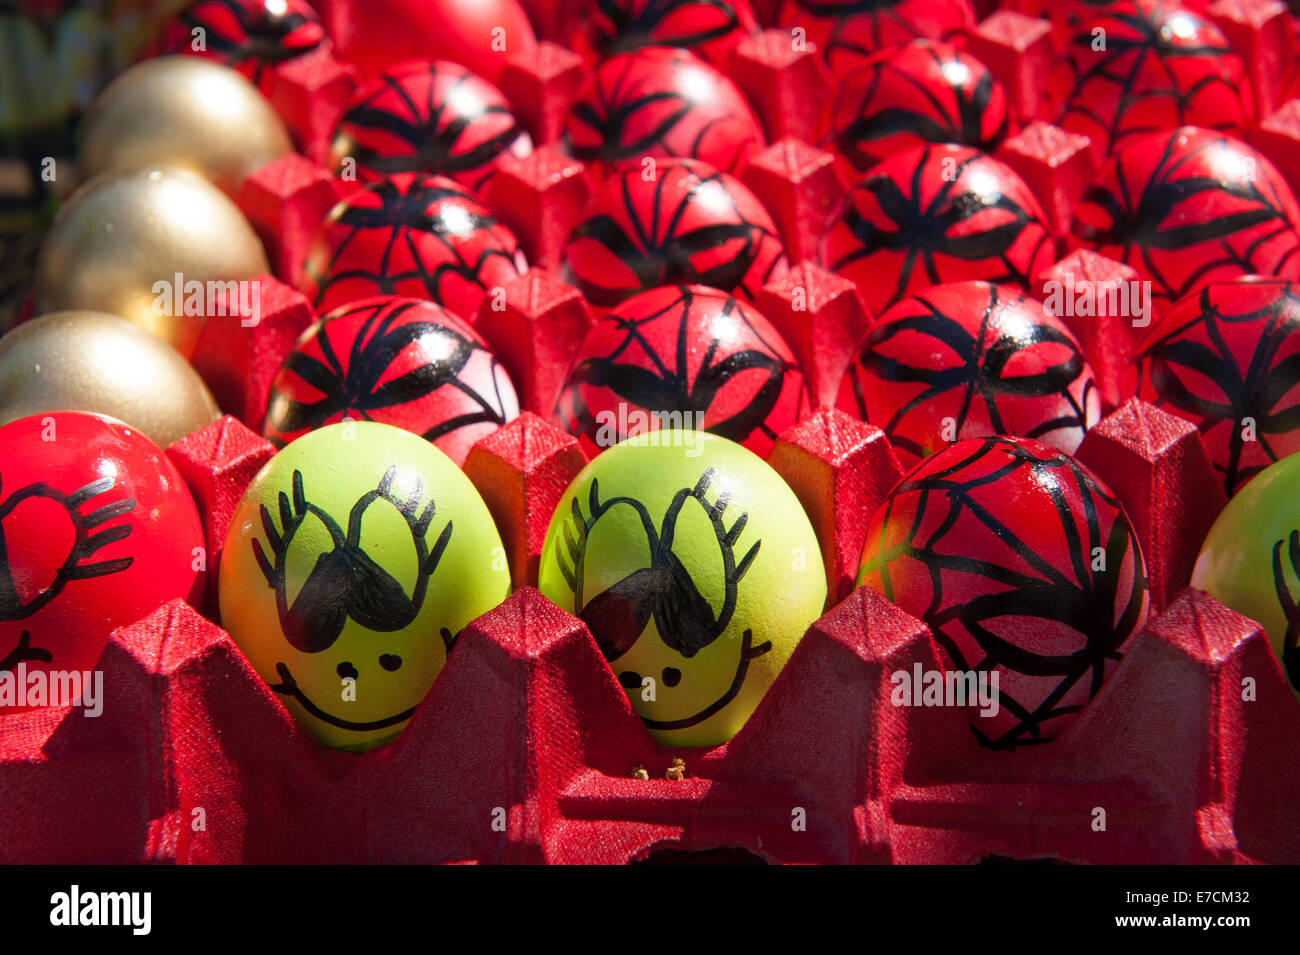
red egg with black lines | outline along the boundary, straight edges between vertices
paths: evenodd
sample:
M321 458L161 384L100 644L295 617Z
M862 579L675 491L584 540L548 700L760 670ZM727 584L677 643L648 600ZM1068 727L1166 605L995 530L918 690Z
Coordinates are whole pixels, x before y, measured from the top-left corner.
M585 0L589 31L595 47L607 55L654 45L688 48L711 64L724 69L741 39L758 31L758 24L749 0Z
M918 38L960 41L964 31L975 23L974 9L968 0L783 0L778 19L782 28L791 32L793 41L805 44L807 50L819 53L837 79L842 79L863 66L864 62L877 52Z
M235 68L269 96L277 66L330 45L323 26L311 5L303 0L201 0L191 4L162 30L158 53L204 56Z
M843 378L837 403L839 408L883 429L905 467L958 440L996 435L1023 435L1073 454L1087 430L1101 418L1101 400L1095 377L1076 339L1057 317L1023 291L1010 286L974 281L936 286L906 298L879 316Z
M315 429L347 418L390 424L421 435L461 465L473 443L519 415L518 399L507 374L480 336L468 324L443 307L424 300L394 297L378 297L353 303L330 313L305 331L273 380L264 428L265 436L280 447Z
M602 178L630 168L645 176L656 174L650 161L684 157L701 160L724 172L739 174L752 156L766 146L762 128L744 96L729 78L686 49L658 46L617 54L603 61L574 98L564 129L563 146L569 154L588 163Z
M589 458L630 436L665 427L706 430L741 444L762 457L780 432L796 423L807 403L803 377L790 348L770 322L752 306L730 294L702 286L668 286L641 293L615 307L587 333L570 368L555 409L556 423L578 437Z
M1138 537L1120 500L1097 476L1068 455L1022 436L962 440L925 459L904 475L870 519L858 579L928 625L948 672L985 682L981 692L993 705L967 707L968 719L978 742L998 750L1047 743L1066 729L1119 666L1131 637L1145 624L1149 607L1146 567Z
M1053 72L1047 88L1045 116L1067 130L1088 136L1098 160L1147 134L1189 123L1238 135L1251 126L1250 86L1238 56L1233 52L1222 32L1208 19L1170 0L1121 0L1106 7L1074 35L1065 54Z
M397 173L432 173L444 175L479 194L503 157L528 155L533 144L504 95L494 86L458 64L435 60L418 60L397 65L358 89L341 119L332 147L337 165L352 160L358 180L368 182Z
M1135 268L1143 280L1151 281L1151 299L1158 313L1176 301L1209 284L1252 274L1300 280L1300 208L1290 186L1269 160L1246 143L1222 133L1188 126L1142 137L1119 151L1096 175L1076 206L1072 241Z
M1300 451L1300 284L1251 277L1208 285L1167 309L1149 331L1138 360L1139 398L1194 423L1229 496L1275 461Z
M0 427L0 674L52 674L93 669L113 629L133 623L173 599L200 601L206 576L205 538L195 503L182 477L160 448L139 432L118 420L95 414L62 411L26 417ZM0 696L0 713L59 701L27 699L26 704Z
M991 152L1008 131L1007 101L1004 89L986 66L973 56L946 42L921 39L877 53L839 84L827 116L824 144L834 149L859 173L901 151L928 143L961 143Z
M314 239L305 262L300 288L320 313L374 295L398 295L431 300L462 316L473 316L485 294L527 271L527 263L515 237L478 198L456 182L443 176L407 174L386 177L355 191L334 207Z
M1022 178L1006 165L974 147L946 144L923 146L908 150L874 166L851 190L840 213L824 235L820 255L823 266L855 282L866 303L877 315L912 293L933 285L977 279L1025 286L1055 259L1055 247L1040 204Z
M603 184L570 234L564 253L568 280L579 287L593 307L608 308L643 290L674 284L700 284L731 292L752 303L765 284L786 277L789 267L783 243L769 214L750 190L734 177L694 160L666 160L657 164L656 177L648 180L637 169L620 173Z

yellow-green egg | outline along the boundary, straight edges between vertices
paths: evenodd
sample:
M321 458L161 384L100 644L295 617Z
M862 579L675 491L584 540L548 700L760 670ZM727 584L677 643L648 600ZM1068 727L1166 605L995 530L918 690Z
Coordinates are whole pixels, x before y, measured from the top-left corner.
M359 750L381 745L398 735L439 674L460 629L507 598L511 585L500 537L484 502L468 479L447 455L417 435L392 426L369 422L343 422L308 433L278 452L252 481L232 520L221 557L219 583L221 621L257 672L279 696L295 719L328 748Z
M1208 532L1193 571L1191 585L1207 592L1224 604L1261 624L1268 634L1270 643L1284 668L1293 691L1300 697L1300 542L1300 454L1292 454L1261 471L1233 496Z
M709 433L668 429L631 438L599 454L568 487L548 527L539 568L539 588L550 599L584 621L653 737L668 745L712 746L730 739L751 715L809 625L822 614L828 590L816 535L793 491L765 461L736 443Z

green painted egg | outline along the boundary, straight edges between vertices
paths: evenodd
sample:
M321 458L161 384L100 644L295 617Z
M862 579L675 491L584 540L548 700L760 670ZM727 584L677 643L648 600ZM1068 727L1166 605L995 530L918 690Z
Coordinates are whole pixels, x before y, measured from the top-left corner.
M496 527L476 489L447 455L417 435L392 426L369 422L345 422L307 433L276 454L252 481L232 521L221 556L219 582L221 621L255 669L279 696L295 719L327 747L360 751L396 738L442 669L454 639L467 623L501 603L511 591L507 564Z
M1207 534L1193 571L1191 586L1204 590L1229 607L1260 623L1266 629L1273 649L1282 662L1293 690L1300 696L1300 517L1300 454L1292 454L1261 471L1233 496Z
M667 745L711 746L729 739L745 723L807 629L822 613L828 591L818 541L798 499L777 473L760 458L732 441L707 433L669 429L631 438L599 454L568 487L548 527L540 562L539 587L548 598L584 621L653 736Z

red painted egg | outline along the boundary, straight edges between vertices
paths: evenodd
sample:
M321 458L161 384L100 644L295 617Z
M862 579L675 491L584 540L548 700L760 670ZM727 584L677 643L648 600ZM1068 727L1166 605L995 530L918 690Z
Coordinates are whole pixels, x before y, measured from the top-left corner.
M657 45L688 48L715 66L725 69L736 47L744 37L758 32L758 25L749 0L585 0L589 34L596 49L607 55Z
M460 63L491 83L498 84L509 58L534 52L537 39L526 13L516 0L333 0L320 6L322 18L341 56L360 69L363 79L375 77L397 62L423 58L440 59Z
M159 54L198 55L214 59L239 71L268 95L270 91L276 67L329 44L324 29L311 5L303 0L201 0L189 6L163 29L158 47Z
M398 65L358 89L340 123L333 145L335 160L340 166L353 159L357 178L366 183L397 173L433 173L445 175L481 195L483 188L504 155L525 156L532 150L532 142L501 91L462 66L447 61L421 60Z
M508 376L480 336L468 324L444 308L422 299L378 297L349 304L327 315L303 333L273 381L264 428L265 436L280 447L312 430L347 418L390 424L421 435L461 465L473 443L518 415L518 399Z
M919 38L960 41L965 29L975 23L974 9L968 0L783 0L779 17L781 27L792 32L792 40L821 55L836 77L841 79L858 69L874 54L889 47Z
M1223 33L1207 19L1170 0L1122 0L1109 6L1075 34L1049 82L1047 116L1065 129L1088 136L1099 160L1149 133L1189 123L1239 135L1250 126L1252 106L1241 61L1232 51Z
M527 264L514 235L498 221L481 201L447 177L404 174L384 178L352 193L331 211L309 250L300 286L320 313L374 295L397 295L432 300L463 316L474 316L484 295L526 271Z
M196 603L202 596L206 568L205 539L195 504L185 483L161 449L133 428L108 417L79 412L56 412L19 419L0 428L0 673L85 671L94 668L112 630L131 623L178 597ZM28 698L28 706L0 705L0 712L45 704Z
M1267 466L1300 450L1300 286L1284 281L1246 278L1209 285L1169 308L1150 332L1139 359L1140 397L1197 425L1206 448L1230 495Z
M1073 454L1087 430L1101 418L1101 400L1093 372L1078 343L1060 319L1016 287L975 281L937 286L902 300L883 314L871 330L842 380L837 406L884 430L905 467L957 440L997 435L1023 435Z
M630 436L665 427L706 430L739 443L765 457L778 433L795 424L806 401L803 377L785 340L760 312L732 295L700 285L657 288L632 297L611 311L588 332L569 371L556 407L556 424L578 436L589 458Z
M564 252L568 280L579 287L592 305L602 308L613 306L638 292L665 285L700 284L736 294L752 303L764 284L785 277L789 269L784 247L770 216L750 190L734 178L695 160L666 160L658 164L656 178L648 181L636 169L619 174L603 184L571 233Z
M820 259L825 266L855 282L867 304L877 315L909 294L933 285L973 279L1013 283L1023 287L1055 258L1053 245L1040 204L1018 174L986 153L968 146L926 145L899 154L873 167L852 189L842 211L824 236Z
M917 40L877 53L841 82L830 108L824 145L837 151L858 173L904 150L930 143L959 143L992 151L1006 134L1008 122L1007 101L1003 87L982 62L947 42Z
M761 126L743 96L731 80L687 50L668 47L649 47L613 56L601 63L574 99L564 128L563 147L573 156L587 162L603 177L628 168L647 176L657 175L654 162L676 157L699 159L723 171L739 174L751 156L766 146Z
M1086 190L1076 210L1073 234L1077 243L1132 266L1150 286L1156 311L1213 282L1253 274L1300 280L1300 209L1287 182L1270 162L1250 146L1230 136L1194 127L1184 127L1140 138L1111 158Z
M964 674L983 673L993 706L967 709L972 727L980 743L995 749L1047 742L1059 734L1096 693L1121 660L1125 643L1147 620L1148 600L1145 564L1137 536L1121 504L1104 483L1071 457L1025 437L993 437L960 441L932 455L905 474L870 520L858 579L930 626L946 669Z

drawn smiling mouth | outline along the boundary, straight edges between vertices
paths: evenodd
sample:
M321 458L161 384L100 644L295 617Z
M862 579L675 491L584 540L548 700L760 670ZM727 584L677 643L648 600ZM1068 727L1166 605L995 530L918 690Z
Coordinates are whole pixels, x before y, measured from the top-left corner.
M402 723L410 719L414 712L414 707L392 716L373 721L363 722L348 721L328 713L317 706L301 690L286 664L282 662L276 665L277 672L281 678L281 682L270 686L271 691L296 699L311 716L338 728L355 731L366 731L382 729Z
M669 721L654 720L643 716L643 722L648 728L658 730L674 730L687 728L699 724L724 708L738 695L746 677L751 661L769 652L773 648L770 640L756 647L753 644L752 630L746 629L743 634L743 641L740 661L732 684L724 694L706 708L691 716Z

